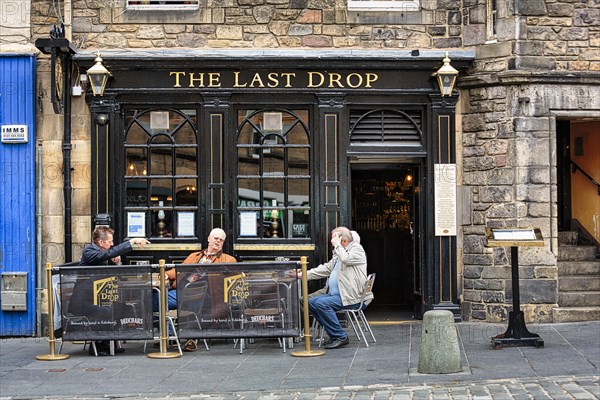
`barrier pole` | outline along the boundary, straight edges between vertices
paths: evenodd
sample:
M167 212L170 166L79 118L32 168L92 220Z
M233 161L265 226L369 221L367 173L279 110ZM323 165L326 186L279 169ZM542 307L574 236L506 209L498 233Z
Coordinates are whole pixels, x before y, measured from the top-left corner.
M167 292L168 289L165 282L165 260L161 259L159 262L160 293L159 302L160 315L159 319L160 327L160 350L161 351L147 354L147 357L152 358L166 359L169 358L177 358L182 356L179 352L167 352L168 344L168 332L166 320Z
M52 282L52 264L47 262L46 266L48 291L47 300L48 298L48 313L49 323L48 321L49 336L50 354L40 355L36 356L36 360L46 361L63 360L69 358L69 354L55 354L55 341L56 343L54 332L54 312L53 308L54 302L54 296Z
M303 308L304 339L305 345L305 350L301 351L294 351L290 354L295 357L308 357L321 356L325 354L324 350L311 350L311 339L309 319L308 294L307 279L307 256L302 256L300 261L302 270L302 286Z

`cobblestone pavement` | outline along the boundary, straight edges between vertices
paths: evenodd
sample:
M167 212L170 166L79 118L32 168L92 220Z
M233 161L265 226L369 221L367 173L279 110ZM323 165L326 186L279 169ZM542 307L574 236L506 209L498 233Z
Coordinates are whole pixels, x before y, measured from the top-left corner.
M295 391L291 390L279 391L257 391L226 393L198 394L183 395L179 394L166 397L162 395L154 397L150 396L122 397L118 396L76 397L81 400L91 400L113 398L132 400L165 398L172 400L189 400L196 399L219 400L413 400L430 399L465 400L469 399L478 400L498 400L513 399L517 400L532 399L536 400L547 399L557 400L568 399L600 399L600 376L587 376L585 377L557 377L537 379L527 379L493 380L481 382L450 384L438 384L411 386L380 385L321 388L312 390ZM43 397L48 400L67 400L71 397ZM9 399L14 400L26 399L17 396Z
M150 358L143 352L143 342L125 342L126 352L112 357L90 357L80 343L66 342L63 351L69 359L50 361L38 361L37 356L48 354L49 344L45 338L0 338L0 400L58 399L63 400L127 399L288 400L326 400L471 399L475 400L530 399L600 399L600 320L584 323L544 324L529 327L545 339L544 347L508 347L498 350L492 348L490 338L504 331L505 324L458 323L462 372L446 374L424 374L418 372L421 322L392 325L373 325L377 341L368 347L352 338L349 346L334 350L328 350L321 357L293 357L293 350L302 350L302 343L297 344L298 348L285 353L279 348L277 340L256 340L241 354L229 341L211 341L210 351L185 352L182 357L165 359Z

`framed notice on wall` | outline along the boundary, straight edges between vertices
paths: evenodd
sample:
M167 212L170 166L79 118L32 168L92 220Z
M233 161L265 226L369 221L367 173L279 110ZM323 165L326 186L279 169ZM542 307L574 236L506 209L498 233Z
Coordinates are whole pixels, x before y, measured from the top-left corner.
M456 236L457 228L457 222L456 211L457 207L456 174L456 164L434 164L434 201L435 223L435 236Z
M145 212L129 212L127 220L127 237L145 237L146 233L145 232Z

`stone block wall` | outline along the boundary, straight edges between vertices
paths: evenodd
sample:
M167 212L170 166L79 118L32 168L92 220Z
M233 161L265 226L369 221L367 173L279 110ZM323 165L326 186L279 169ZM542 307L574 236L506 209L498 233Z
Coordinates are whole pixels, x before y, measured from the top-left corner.
M458 136L459 145L462 149L462 184L473 201L467 206L472 214L463 227L463 318L469 320L504 321L512 307L512 287L509 249L485 247L485 227L540 227L547 246L519 249L520 300L527 321L550 322L552 317L551 309L557 306L557 219L556 166L556 118L560 116L594 114L600 102L593 94L598 92L600 59L600 1L563 1L535 0L514 2L514 7L498 1L498 32L497 39L476 47L476 59L468 76L462 78L461 102L463 113ZM581 85L581 78L588 80L588 85Z
M73 0L73 41L79 49L98 48L145 49L150 48L357 48L369 49L380 48L434 49L456 48L485 42L486 37L480 33L485 31L485 0L456 1L442 0L422 0L420 10L415 12L348 12L346 1L332 0L240 0L222 1L210 0L203 2L198 10L158 11L125 10L125 1L103 0ZM32 19L35 34L45 34L43 26L52 24L56 18L50 0L33 3ZM462 36L469 34L466 44Z
M506 249L485 247L485 226L536 226L541 228L546 242L545 248L524 248L520 251L522 307L528 321L547 322L551 316L550 309L556 306L556 237L555 110L584 112L600 108L600 98L597 94L600 69L600 0L497 0L497 33L495 38L488 38L486 0L421 0L421 9L414 13L374 12L350 12L342 0L206 0L199 10L190 12L129 11L124 9L124 1L104 0L73 0L73 43L80 49L120 49L127 51L229 48L381 49L425 49L474 48L476 56L467 74L460 77L458 82L461 104L457 127L461 183L469 203L462 206L470 215L459 236L463 317L467 320L504 321L512 302L510 256ZM54 115L49 100L49 68L42 55L38 75L42 108L38 128L44 150L44 169L52 177L43 187L45 262L63 262L54 250L62 248L62 180L54 176L62 159L61 148L62 117ZM73 258L78 258L81 246L89 241L91 192L90 183L89 114L82 97L73 102L73 235ZM47 36L51 25L58 21L54 1L40 0L30 4L33 39Z
M551 309L557 306L558 297L557 280L557 253L556 132L556 117L578 114L592 113L600 107L600 99L592 94L598 90L600 77L591 85L576 85L565 81L561 84L527 83L528 78L523 75L521 85L471 87L462 93L465 111L462 120L462 130L459 134L462 147L462 187L470 193L472 218L462 227L463 297L463 318L467 320L504 321L512 307L512 291L510 249L485 247L485 227L539 227L545 240L545 247L523 247L519 249L520 300L527 321L552 322ZM582 96L587 102L578 101Z

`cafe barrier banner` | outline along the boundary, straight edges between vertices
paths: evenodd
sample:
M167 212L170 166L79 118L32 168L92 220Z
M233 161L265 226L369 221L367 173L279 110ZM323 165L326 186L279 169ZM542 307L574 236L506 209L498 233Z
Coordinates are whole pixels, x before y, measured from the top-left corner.
M299 318L299 281L296 277L297 262L249 262L247 263L219 263L186 265L176 264L177 276L176 286L178 305L177 327L179 336L183 338L238 338L261 337L296 337L300 335Z
M60 268L60 291L61 307L55 311L62 314L62 340L97 340L130 339L153 340L151 266L124 267L120 266L78 266Z

